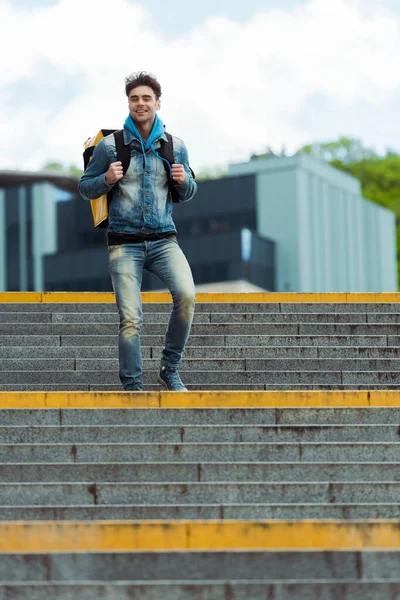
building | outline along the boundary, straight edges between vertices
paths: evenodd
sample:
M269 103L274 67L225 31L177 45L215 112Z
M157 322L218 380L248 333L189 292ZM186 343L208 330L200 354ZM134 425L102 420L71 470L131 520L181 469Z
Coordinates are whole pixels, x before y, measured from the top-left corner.
M362 197L360 182L353 177L323 162L303 154L287 158L264 158L230 166L229 175L233 177L252 176L255 188L257 232L261 237L272 239L276 244L276 290L281 291L312 292L397 292L396 243L396 226L394 213Z
M178 229L180 243L192 267L196 285L221 285L221 289L243 289L241 282L248 282L251 288L273 291L322 292L397 291L395 220L393 213L362 198L359 183L356 179L308 156L299 155L289 158L258 158L242 164L231 165L227 177L199 182L199 189L194 201L174 206L174 219ZM43 173L33 174L0 172L0 268L0 289L25 289L55 291L111 291L104 230L93 229L89 204L77 196L77 179ZM160 289L160 280L145 272L142 290Z
M189 261L197 285L209 283L245 280L262 289L275 290L274 243L257 235L252 224L255 220L253 205L253 220L242 210L241 197L246 192L247 177L236 177L230 180L199 182L199 189L194 201L174 206L174 218L179 234L179 242ZM59 203L57 208L58 252L45 257L44 264L47 291L107 291L112 289L108 268L105 231L93 229L89 203L76 196L68 202ZM160 282L154 275L144 272L142 290L162 289ZM230 196L230 206L223 210L226 196L221 196L221 181L224 185L222 192Z
M58 251L57 228L57 200L71 198L76 192L76 179L52 173L40 172L34 173L18 171L1 171L0 176L0 291L18 291L43 290L46 286L44 270L45 256Z

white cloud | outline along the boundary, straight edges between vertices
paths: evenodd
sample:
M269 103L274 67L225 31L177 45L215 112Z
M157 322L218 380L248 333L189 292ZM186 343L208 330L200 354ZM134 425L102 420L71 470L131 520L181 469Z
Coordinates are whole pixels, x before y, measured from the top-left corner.
M80 165L83 140L101 127L120 127L127 113L127 102L124 93L124 77L132 71L143 69L156 73L163 87L161 116L171 131L186 140L194 169L224 164L234 160L246 160L253 151L263 151L268 144L277 149L284 144L291 152L302 144L320 138L320 130L312 120L312 99L316 96L328 99L327 120L334 110L338 117L328 120L323 134L332 138L344 133L361 137L370 145L386 145L399 148L399 128L394 96L400 93L400 72L398 68L400 17L385 11L376 0L309 0L292 12L266 10L239 24L223 17L212 18L175 40L165 40L143 5L124 0L62 0L50 8L17 11L8 0L0 0L0 52L3 58L0 64L0 126L9 142L0 152L0 167L36 168L49 159ZM360 105L366 120L357 119ZM322 114L314 121L321 123Z

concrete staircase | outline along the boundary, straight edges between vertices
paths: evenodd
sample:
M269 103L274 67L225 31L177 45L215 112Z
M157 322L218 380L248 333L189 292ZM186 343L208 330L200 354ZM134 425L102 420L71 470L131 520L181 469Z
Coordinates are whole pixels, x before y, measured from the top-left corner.
M117 317L111 295L0 294L0 513L0 600L98 599L109 600L387 600L400 599L400 399L399 392L400 304L398 295L301 295L201 296L181 376L192 391L186 394L161 392L154 384L169 307L164 295L146 295L143 339L147 393L121 393L117 372Z
M200 294L191 335L181 370L183 379L190 390L344 389L400 389L400 315L396 294L379 295L369 294L325 294L317 296L301 294ZM117 345L118 317L112 294L42 294L6 295L9 301L0 303L0 390L80 390L84 391L121 390L118 374ZM170 310L167 294L145 294L143 335L144 389L160 389L156 382L159 359ZM84 302L98 298L99 302Z

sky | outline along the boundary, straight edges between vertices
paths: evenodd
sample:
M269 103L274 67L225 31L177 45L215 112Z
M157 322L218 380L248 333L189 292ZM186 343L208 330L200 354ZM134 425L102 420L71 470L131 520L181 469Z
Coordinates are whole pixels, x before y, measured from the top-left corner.
M284 147L289 156L304 144L334 140L343 135L356 137L380 153L390 149L400 152L400 68L400 0L392 0L156 0L0 0L0 129L6 142L0 149L0 169L36 170L51 160L81 167L84 141L102 128L120 128L128 113L123 79L132 72L144 70L155 74L162 86L160 117L170 132L185 141L189 151L191 165L196 172L224 168L230 163L247 161L252 153L262 153L269 147L278 152Z

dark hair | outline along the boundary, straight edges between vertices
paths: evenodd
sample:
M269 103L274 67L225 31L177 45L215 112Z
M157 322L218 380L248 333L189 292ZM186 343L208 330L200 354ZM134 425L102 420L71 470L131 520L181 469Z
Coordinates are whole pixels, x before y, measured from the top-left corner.
M161 87L155 76L146 72L142 71L140 72L136 72L125 78L125 89L127 97L129 97L130 91L135 88L139 86L148 86L153 90L157 100L161 97Z

